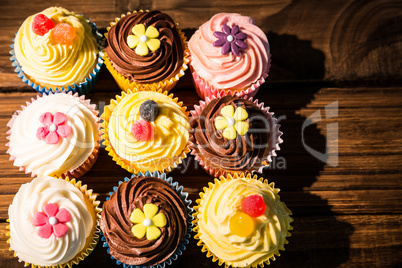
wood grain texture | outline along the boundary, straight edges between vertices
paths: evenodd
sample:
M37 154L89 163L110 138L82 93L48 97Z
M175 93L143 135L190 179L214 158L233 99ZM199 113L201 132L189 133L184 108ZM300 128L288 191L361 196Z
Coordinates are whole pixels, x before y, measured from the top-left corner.
M100 1L90 0L85 2L61 0L56 3L72 11L79 12L92 19L103 32L113 19L126 12L141 9L159 9L169 14L184 29L189 39L198 27L216 13L223 12L234 12L252 16L267 35L271 45L272 59L272 66L268 82L299 81L328 81L339 83L350 81L369 81L379 83L397 83L402 80L402 29L401 25L402 5L400 1L392 0L355 1L351 0L330 0L326 1L316 0L284 0L222 1L162 0L134 1L130 0ZM8 50L14 35L25 18L50 6L50 2L42 1L24 1L16 5L11 1L5 1L0 7L0 26L0 72L12 73L13 69L10 63ZM0 79L0 88L9 88L10 84L7 79Z
M293 0L212 1L168 0L75 1L59 0L57 4L90 17L103 31L116 16L137 9L159 9L168 13L179 23L189 38L197 27L218 12L237 12L252 16L267 35L271 43L273 65L267 82L255 97L271 109L281 125L283 142L276 158L261 174L281 189L281 198L294 213L293 231L285 250L269 267L402 267L402 63L401 59L402 33L402 7L400 1L380 0L369 1L351 0ZM21 184L31 181L30 176L19 171L8 159L6 143L7 123L14 112L37 95L13 73L8 54L10 42L25 17L53 5L49 2L36 0L8 1L2 0L0 6L0 109L0 267L23 267L8 249L6 232L8 207ZM93 167L81 180L99 194L98 198L103 202L114 185L130 174L115 164L102 147L98 160ZM182 185L193 201L212 178L201 169L193 157L189 157L170 175ZM87 96L101 111L119 91L116 84L106 68L102 68L99 81L92 93ZM172 267L219 267L203 254L192 238L189 247ZM191 76L187 73L172 92L190 109L199 102L191 81ZM118 267L99 242L95 251L77 267Z
M396 253L401 247L402 188L401 183L402 168L401 159L401 147L402 107L401 88L309 88L271 88L265 85L256 97L268 106L280 121L284 141L273 164L264 170L264 176L275 182L277 187L281 188L281 198L292 210L295 218L293 235L286 250L273 266L282 267L291 267L306 260L304 267L319 267L330 264L331 267L355 267L368 265L381 266L390 266L398 264L400 260ZM7 128L6 124L15 110L36 95L35 93L2 93L0 97L0 152L1 180L0 219L6 219L8 206L21 184L30 181L30 177L17 170L8 159L5 145ZM114 163L103 149L98 160L90 171L81 179L99 194L99 199L103 202L111 189L120 180L129 174ZM198 194L207 183L212 180L197 164L191 156L176 170L170 174L183 185L193 201L198 198ZM307 152L301 140L301 132L305 131L305 144L323 153L327 147L334 148L337 143L328 143L326 125L337 121L339 128L338 150L339 154L338 165L334 168L316 159ZM192 240L187 253L178 260L177 267L187 267L196 258L201 267L217 267L213 263L207 260ZM189 108L200 101L193 90L188 87L187 77L173 91ZM118 91L115 85L107 90L87 95L101 110ZM104 264L112 265L99 244L94 253L83 263L83 267ZM338 102L338 116L325 120L325 107L336 101ZM304 129L303 124L307 118L319 110L324 119ZM17 262L9 253L3 263L9 267L16 267ZM381 129L387 125L390 129L385 133Z

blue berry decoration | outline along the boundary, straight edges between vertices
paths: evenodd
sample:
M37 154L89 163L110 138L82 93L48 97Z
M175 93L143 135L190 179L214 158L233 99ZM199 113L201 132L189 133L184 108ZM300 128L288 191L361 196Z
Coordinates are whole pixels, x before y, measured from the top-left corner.
M140 109L140 115L142 119L148 122L150 122L155 121L158 115L159 111L159 107L157 103L153 100L147 100L141 104Z

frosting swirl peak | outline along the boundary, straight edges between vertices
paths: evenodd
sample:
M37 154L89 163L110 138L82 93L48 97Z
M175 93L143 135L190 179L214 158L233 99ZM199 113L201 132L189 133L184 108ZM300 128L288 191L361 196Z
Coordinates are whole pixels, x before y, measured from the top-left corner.
M290 216L292 213L280 199L279 194L279 189L274 188L273 183L269 184L265 181L256 177L247 176L236 176L227 178L221 177L221 181L216 179L214 184L210 184L210 187L200 194L201 199L196 201L199 205L196 215L198 226L194 229L199 233L194 237L201 240L206 247L214 256L224 261L227 265L235 267L255 267L264 262L269 263L269 259L275 259L273 255L279 255L279 250L283 250L292 229L290 224L293 220ZM247 197L256 194L262 197L267 208L263 214L257 217L253 218L254 225L251 233L245 236L240 236L232 232L231 226L231 219L242 210L242 200Z
M98 136L99 130L97 111L95 111L95 107L89 104L90 101L72 94L58 93L56 94L44 95L35 100L22 110L17 112L13 117L8 124L10 128L10 139L8 152L14 161L14 165L19 167L24 170L38 176L48 175L61 176L62 174L75 177L73 176L83 175L77 170L88 163L94 164L98 152L99 140ZM64 114L66 119L64 127L68 127L71 132L67 137L59 139L55 144L47 143L45 139L38 139L37 134L38 129L43 128L43 123L40 121L42 116L50 113L55 114L60 113ZM74 171L78 171L77 175Z
M56 44L52 38L52 33L53 29L42 36L35 34L32 30L32 25L36 14L31 16L26 19L19 29L15 38L14 50L16 58L25 74L29 76L32 80L52 86L64 86L84 82L85 78L89 78L90 72L94 69L98 55L98 45L88 21L83 16L59 7L50 7L37 14L43 14L57 24L60 23L66 23L74 28L76 35L71 44Z
M12 203L9 208L10 234L10 247L15 251L18 258L25 262L40 266L57 266L68 262L79 256L78 254L88 247L88 241L91 241L96 227L96 210L90 207L88 197L85 196L82 191L71 183L65 180L46 176L34 178L30 183L23 184L14 198ZM39 236L37 232L38 227L34 226L33 221L35 213L40 212L44 206L50 203L55 203L61 208L67 210L70 215L70 219L65 224L68 230L65 236L59 237L52 235L46 239Z
M246 172L252 170L257 170L267 158L271 150L275 149L275 144L277 141L277 134L276 127L273 117L268 118L266 112L253 102L249 100L234 96L224 96L226 97L212 99L202 110L199 114L193 113L190 122L193 129L192 144L193 151L202 162L207 166L215 170L226 170L232 172ZM216 118L222 117L221 115L222 111L225 106L241 107L247 111L249 117L243 121L248 123L250 127L245 135L239 135L234 139L229 139L225 138L221 130L217 129L215 124Z
M100 224L100 226L110 249L110 254L119 261L125 264L134 265L152 266L163 262L172 256L185 237L187 230L187 209L180 197L169 183L160 178L143 176L138 176L120 184L117 189L104 204ZM166 217L166 225L160 229L162 234L154 240L149 240L145 237L140 239L134 236L131 230L134 224L130 220L130 216L135 209L142 209L145 204L155 204L159 209L158 213L163 213Z
M180 70L183 64L184 50L180 35L174 22L169 15L158 11L151 11L147 12L140 11L126 15L119 20L108 30L107 37L108 46L106 48L106 53L110 60L115 70L133 82L146 83L152 83L161 81L169 78ZM153 25L159 32L160 47L155 51L150 51L147 55L141 56L136 53L127 43L127 37L132 34L133 27L139 24L143 24L146 28Z
M256 25L254 20L250 17L232 13L220 13L215 15L198 29L190 39L188 44L191 55L191 64L195 72L210 85L218 89L243 89L258 81L262 77L267 75L269 69L270 51L269 44L266 36L262 30ZM247 48L240 50L238 57L232 53L222 54L220 46L213 46L217 39L214 33L221 31L224 25L231 28L236 27L239 31L247 36L245 43Z

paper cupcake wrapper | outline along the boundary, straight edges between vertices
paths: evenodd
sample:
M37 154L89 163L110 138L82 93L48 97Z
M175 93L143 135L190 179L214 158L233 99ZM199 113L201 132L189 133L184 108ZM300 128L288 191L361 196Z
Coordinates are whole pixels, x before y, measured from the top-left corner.
M11 40L14 42L9 46L12 48L9 52L11 55L10 59L14 68L15 66L14 70L22 80L25 83L41 94L45 94L63 92L70 92L77 93L80 95L84 95L90 92L95 85L98 80L101 67L103 63L103 54L102 49L103 41L102 35L98 31L97 25L89 20L89 24L92 28L92 32L97 41L99 45L99 51L97 61L95 66L91 73L86 77L84 81L79 83L74 83L73 85L59 86L43 86L40 82L34 81L34 79L27 76L23 71L20 64L15 56L14 47L14 43L15 39Z
M194 210L190 206L192 201L188 198L188 193L183 191L183 186L179 186L178 182L174 182L172 177L167 177L165 173L153 172L146 171L144 174L139 171L138 175L132 174L131 178L125 177L124 182L128 182L131 179L137 176L156 177L167 182L172 186L183 202L187 209L188 218L187 225L187 232L182 242L170 258L163 262L152 266L147 266L131 265L125 264L117 260L110 254L111 259L116 260L117 265L123 265L124 268L164 268L168 265L171 265L183 252L186 248L186 245L189 244L189 239L191 238L191 234L193 227L192 223L194 220L193 214ZM101 241L103 241L103 247L107 248L107 252L109 255L109 246L103 233L101 231ZM106 200L109 200L111 195L116 192L118 187L113 187L113 192L110 192ZM123 181L119 181L118 185L120 185Z
M100 201L96 200L97 199L97 195L93 193L93 189L88 189L86 183L84 186L81 181L77 181L75 179L65 178L58 178L63 179L70 183L80 190L87 198L90 205L94 210L91 214L95 214L94 219L95 223L92 232L92 236L87 238L87 244L83 250L76 255L73 259L66 263L49 266L41 266L31 263L27 263L20 259L18 260L24 263L24 267L30 266L33 268L39 267L48 268L53 268L57 267L61 268L68 267L72 267L73 265L77 265L80 261L84 260L95 248L99 241L100 237L100 233L99 222L101 215ZM9 251L13 251L10 244L11 240L10 232L6 232L6 236L10 238L8 238L7 242L9 246ZM16 252L14 252L14 257L18 257ZM10 224L6 228L10 230ZM10 219L7 219L8 224Z
M100 139L98 139L91 154L88 157L81 165L74 169L65 171L65 172L53 174L51 176L66 178L66 177L73 178L78 178L82 176L92 168L98 157L99 153ZM44 95L65 94L71 95L81 100L85 105L94 115L98 118L96 123L98 126L98 130L100 127L99 120L98 116L99 112L96 108L96 105L90 103L90 99L85 99L84 95L79 96L78 92L73 94L71 91L67 93L54 93L50 92ZM21 110L17 110L12 116L11 120L6 124L10 129L6 132L7 136L6 138L9 140L12 132L12 128L13 124L16 119L27 107L40 98L43 98L43 96L37 95L36 99L31 97L31 102L26 102L26 105L21 105ZM31 173L32 178L38 175L35 171L29 172L27 171L25 166L19 166L19 170L25 172L26 174ZM10 156L9 160L13 162L16 158L10 154L10 149L7 150L7 152ZM4 146L10 148L10 141Z
M269 123L271 131L270 134L271 135L269 147L265 154L262 158L259 164L255 165L248 170L243 170L239 171L223 169L219 167L215 167L199 152L198 145L194 139L190 139L191 143L190 145L191 153L200 164L207 173L214 177L225 176L232 174L262 172L263 168L269 165L270 162L272 162L272 157L277 156L276 151L280 150L279 144L283 143L281 136L283 133L279 130L280 126L277 122L277 119L273 117L274 113L269 111L269 107L264 107L264 103L258 103L258 99L248 98L245 96L241 97L254 103L263 112L267 119ZM194 105L194 110L190 111L191 115L191 118L198 118L201 114L203 110L212 100L226 96L233 96L233 92L228 92L224 95L220 95L218 92L217 96L212 95L211 98L207 97L205 101L200 101L199 105Z
M194 211L193 218L194 216L193 225L194 225L193 232L195 232L194 239L198 240L197 245L202 247L201 251L206 253L207 258L212 257L212 262L218 261L218 265L220 266L224 264L225 268L234 267L231 263L225 260L221 259L212 252L210 250L201 238L201 232L198 223L198 215L200 214L199 210L201 202L205 194L208 190L212 190L215 185L220 184L227 181L234 180L241 178L244 178L248 180L256 180L260 181L265 184L268 184L268 180L261 177L259 178L255 174L252 178L250 174L242 174L234 174L234 176L229 175L227 176L220 176L220 179L215 178L214 183L209 183L208 188L204 187L202 192L199 193L200 198L196 200L196 205L192 207ZM280 248L275 252L268 258L254 265L243 266L246 268L257 268L258 266L262 268L265 264L269 265L271 260L273 261L277 260L275 256L280 256L279 250L285 251L285 248ZM286 237L284 237L284 245L289 243L286 238L291 236L290 232L294 228L289 224L289 228L286 233ZM279 198L278 194L280 190L274 187L274 183L272 182L268 185L274 189L274 194ZM283 202L281 202L284 206L286 211L292 216L292 213ZM294 221L289 215L290 223Z
M126 95L134 93L142 90L132 89L128 89L127 94L126 92L122 92L121 96L116 96L116 99L112 99L109 105L105 106L104 112L101 116L102 122L100 131L102 140L106 150L108 153L117 164L131 173L136 174L141 172L144 173L148 170L137 166L134 161L130 161L126 159L119 156L116 152L109 140L109 121L112 113L114 109L117 105ZM171 171L179 165L186 158L188 153L190 152L189 143L188 143L184 150L177 156L176 156L170 160L170 165L165 168L161 168L157 170L149 170L151 172L157 171L162 173L166 173ZM178 101L178 97L174 98L173 94L168 95L168 91L162 91L162 89L157 90L151 90L165 95L169 97L181 107L183 112L188 116L187 108L182 104L184 103Z
M113 66L106 52L103 50L104 55L103 57L105 64L107 68L114 78L120 89L126 92L130 89L140 91L152 90L156 90L161 89L165 91L169 91L174 88L178 81L179 81L180 77L184 76L185 72L188 68L189 58L189 51L186 40L186 36L178 26L176 22L176 28L180 36L182 44L184 48L184 55L182 67L171 76L165 80L154 83L144 83L132 82L124 76L117 72ZM126 16L126 14L122 14L121 17L116 17L114 22L110 22L110 27L107 27L107 31L104 36L107 37L108 31L122 18ZM128 11L127 15L134 13L141 12L145 12L142 10L137 11L129 12ZM144 11L148 13L148 10Z
M257 93L260 87L265 81L268 76L268 72L270 68L271 64L271 60L269 59L267 72L262 74L262 76L255 82L249 86L243 89L234 90L232 89L220 89L216 88L201 77L197 73L193 68L191 64L191 55L190 58L190 64L189 64L193 79L193 84L199 97L204 100L208 97L209 99L213 96L219 96L217 95L224 96L230 93L233 95L237 95L241 97L254 97Z

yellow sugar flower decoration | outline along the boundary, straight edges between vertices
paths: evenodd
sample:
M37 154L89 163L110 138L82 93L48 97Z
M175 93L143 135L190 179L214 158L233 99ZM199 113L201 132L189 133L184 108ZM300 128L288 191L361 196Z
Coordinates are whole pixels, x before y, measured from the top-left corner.
M145 204L143 207L144 212L138 208L133 211L130 217L130 221L135 224L131 230L134 236L141 239L146 235L147 240L154 240L160 237L161 233L160 228L164 227L167 223L166 216L162 213L157 213L159 208L155 205L150 203L151 204Z
M159 32L154 26L150 26L146 28L144 24L136 24L132 29L132 33L135 35L129 35L127 38L127 43L130 48L134 48L137 55L144 56L149 53L148 47L152 51L156 51L160 46L160 40L156 38L160 37L159 36Z
M231 105L224 106L220 111L223 116L219 116L215 118L215 126L217 130L223 130L222 134L225 138L230 139L234 139L237 137L237 133L240 135L245 135L248 131L249 127L249 123L244 121L248 118L248 114L246 110L241 107L237 107L235 112L235 107Z

